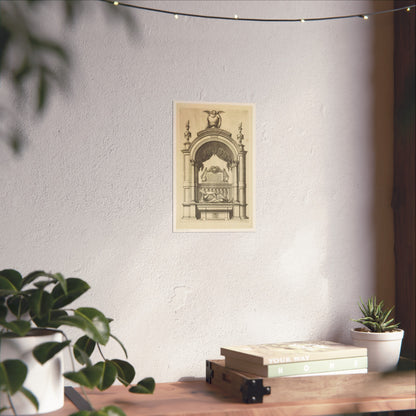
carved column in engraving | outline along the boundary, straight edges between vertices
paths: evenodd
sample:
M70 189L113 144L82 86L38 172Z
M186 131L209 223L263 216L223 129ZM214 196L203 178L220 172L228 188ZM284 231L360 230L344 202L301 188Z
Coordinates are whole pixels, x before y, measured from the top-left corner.
M239 207L238 202L239 204L238 185L238 162L237 160L233 160L231 164L232 176L232 196L231 196L233 203L233 218L239 218Z
M189 150L185 149L182 150L184 157L184 172L183 193L184 197L183 202L183 218L190 218L191 214L190 210L191 194L191 184L192 166L190 160L190 155Z
M192 218L196 218L196 204L197 195L196 197L197 191L197 183L198 183L197 179L198 171L197 164L195 160L190 160L191 168L191 200L190 211L190 215Z
M195 160L190 160L191 166L192 166L191 181L191 201L194 202L196 201L196 191L197 175L197 171L196 164Z
M238 171L239 175L238 182L238 190L240 206L240 216L239 214L240 219L244 219L248 218L246 215L246 205L247 207L246 198L246 155L247 151L244 150L244 146L240 144L239 155L239 167Z

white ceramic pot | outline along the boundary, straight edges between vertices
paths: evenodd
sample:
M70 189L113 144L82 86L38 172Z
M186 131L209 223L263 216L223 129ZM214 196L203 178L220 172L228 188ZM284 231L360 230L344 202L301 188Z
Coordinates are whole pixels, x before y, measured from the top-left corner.
M356 346L367 348L368 354L368 371L386 372L394 370L399 360L402 341L404 334L404 330L396 330L388 332L379 333L362 331L354 329L351 329L352 342Z
M0 349L0 362L9 359L20 359L27 365L28 371L26 379L24 383L24 387L30 390L36 397L39 403L39 408L38 413L30 401L24 395L19 392L15 393L12 397L13 404L16 410L18 415L30 415L54 411L62 407L64 403L64 383L62 374L63 370L63 355L61 351L46 363L42 365L33 357L32 352L33 348L41 343L53 341L62 342L62 334L55 331L44 330L41 332L35 331L29 335L22 337L2 338ZM0 403L3 405L8 405L8 400L5 393L0 393ZM13 415L12 409L8 409L1 415Z

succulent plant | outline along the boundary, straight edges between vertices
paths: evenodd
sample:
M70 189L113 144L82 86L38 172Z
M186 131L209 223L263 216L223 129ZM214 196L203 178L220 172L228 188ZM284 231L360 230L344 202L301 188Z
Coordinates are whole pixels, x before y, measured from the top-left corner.
M374 297L369 298L365 304L360 298L359 307L361 311L363 316L358 319L353 319L353 321L360 323L366 327L372 332L378 332L378 333L391 331L399 328L399 323L395 323L393 318L388 319L390 315L394 308L394 306L387 310L383 309L384 303L383 301L377 302L376 296L372 296Z

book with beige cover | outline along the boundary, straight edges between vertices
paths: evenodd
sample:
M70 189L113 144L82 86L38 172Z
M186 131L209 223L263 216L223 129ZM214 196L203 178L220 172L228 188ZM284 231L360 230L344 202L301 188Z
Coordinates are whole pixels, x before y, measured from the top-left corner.
M278 364L302 362L318 360L329 360L352 357L367 357L367 349L365 348L328 341L318 341L314 342L308 341L301 341L299 342L276 343L225 347L221 347L221 354L226 358L238 359L250 363L268 366L266 365Z

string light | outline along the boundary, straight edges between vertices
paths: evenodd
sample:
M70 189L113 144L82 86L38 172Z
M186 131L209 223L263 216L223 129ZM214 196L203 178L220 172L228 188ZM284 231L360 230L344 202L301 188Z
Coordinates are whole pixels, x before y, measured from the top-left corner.
M365 20L369 20L369 17L381 14L392 13L404 10L408 12L412 9L416 7L416 4L409 6L363 14L356 14L336 16L290 19L272 18L268 19L264 18L241 18L236 13L233 17L206 15L172 11L142 6L110 0L99 0L106 3L152 12L157 13L174 15L175 19L180 16L218 20L234 20L256 22L303 22L335 20L345 19L360 18Z

